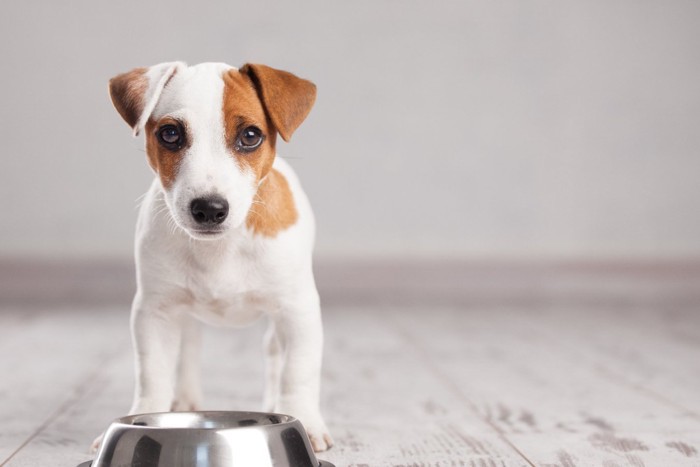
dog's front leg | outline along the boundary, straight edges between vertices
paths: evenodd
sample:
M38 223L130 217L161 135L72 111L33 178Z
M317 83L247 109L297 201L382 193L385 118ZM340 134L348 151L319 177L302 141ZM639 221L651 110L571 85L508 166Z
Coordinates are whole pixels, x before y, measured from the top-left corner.
M293 305L285 307L275 318L275 327L279 341L283 349L284 361L279 390L279 396L276 408L278 412L285 413L295 416L304 424L315 452L323 451L331 447L333 442L320 412L320 386L323 340L323 335L319 303L316 293L313 298L299 301Z
M194 411L201 409L202 399L202 392L200 382L200 365L201 327L199 322L191 316L185 316L182 331L177 371L175 394L171 409L174 411Z
M136 384L133 403L130 412L132 414L169 411L174 400L176 383L176 371L182 333L184 317L182 310L165 307L161 304L148 302L137 298L132 309L131 326L135 360L136 376Z
M280 392L280 384L281 374L284 363L284 358L282 346L275 325L275 321L271 318L264 339L265 365L265 390L263 402L263 410L268 412L276 410Z
M183 313L176 309L166 309L158 305L146 305L141 298L137 296L132 307L131 322L132 338L136 364L136 385L133 403L129 414L170 411L174 398L177 362L182 335ZM91 446L91 451L95 452L101 445L104 433L95 439Z

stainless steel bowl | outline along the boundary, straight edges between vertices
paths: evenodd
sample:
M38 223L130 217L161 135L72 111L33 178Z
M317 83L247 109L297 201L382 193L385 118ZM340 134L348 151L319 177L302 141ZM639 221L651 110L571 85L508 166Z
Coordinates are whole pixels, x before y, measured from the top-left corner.
M334 467L330 463L317 460L304 428L298 420L287 415L269 413L212 411L208 412L176 412L133 415L117 419L109 427L94 461L82 464L78 467L302 467Z

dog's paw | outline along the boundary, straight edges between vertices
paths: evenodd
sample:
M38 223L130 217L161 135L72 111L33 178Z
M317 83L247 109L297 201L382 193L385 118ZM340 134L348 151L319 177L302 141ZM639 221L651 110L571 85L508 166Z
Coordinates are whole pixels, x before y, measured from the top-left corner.
M202 399L203 399L201 391L197 388L191 387L181 388L177 393L171 405L170 411L177 412L197 411L201 409L202 405Z
M201 407L201 403L197 400L190 398L182 397L184 398L176 398L173 402L171 406L171 412L181 412L198 411Z
M91 445L89 450L91 454L95 454L100 447L102 443L104 437L104 433L95 438Z
M311 417L311 419L306 419L300 418L300 420L304 426L312 446L315 452L321 452L330 449L334 443L329 431L322 418L320 416L316 417Z
M292 403L288 400L281 398L274 411L278 413L288 414L298 419L306 430L308 437L315 452L321 452L330 449L334 443L329 431L319 410L312 404L306 404Z
M328 431L314 432L307 428L307 432L310 441L313 448L314 452L321 452L325 451L329 449L333 446L334 442Z

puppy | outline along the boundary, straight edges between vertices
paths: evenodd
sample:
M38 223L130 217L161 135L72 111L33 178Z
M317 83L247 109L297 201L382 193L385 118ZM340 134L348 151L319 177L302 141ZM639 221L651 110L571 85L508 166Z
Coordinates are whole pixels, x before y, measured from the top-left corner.
M132 305L131 324L136 370L136 388L130 413L197 410L202 404L198 364L199 322L222 326L246 326L264 315L270 320L264 343L266 355L266 384L263 410L292 414L304 423L315 451L324 451L333 443L320 412L319 399L323 339L319 300L311 265L315 228L311 207L292 169L275 155L277 133L287 142L311 110L317 92L314 84L287 72L251 63L239 69L220 63L205 63L194 66L177 61L138 69L113 77L108 88L115 108L136 134L144 133L148 163L156 176L141 205L136 230L137 291Z

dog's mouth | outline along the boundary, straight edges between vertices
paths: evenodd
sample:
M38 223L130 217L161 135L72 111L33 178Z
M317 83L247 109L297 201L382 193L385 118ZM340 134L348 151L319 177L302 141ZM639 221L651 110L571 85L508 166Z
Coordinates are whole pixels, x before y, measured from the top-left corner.
M196 229L187 229L189 234L193 237L197 239L212 239L217 238L222 236L226 233L228 229L224 228L214 228L206 229L198 228Z

